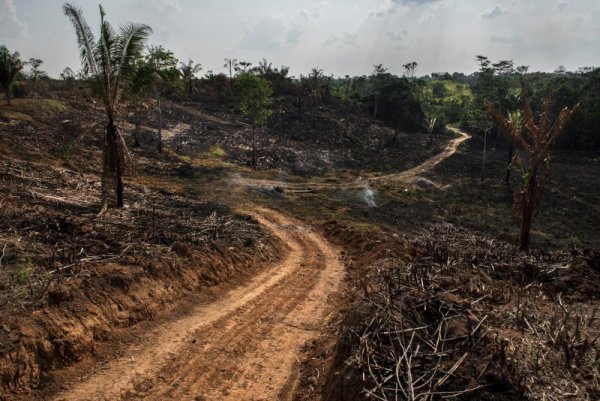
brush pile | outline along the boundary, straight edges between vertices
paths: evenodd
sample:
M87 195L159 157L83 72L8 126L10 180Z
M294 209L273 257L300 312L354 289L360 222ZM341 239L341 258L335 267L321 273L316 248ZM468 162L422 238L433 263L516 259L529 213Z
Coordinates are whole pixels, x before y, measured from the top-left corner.
M355 289L357 298L347 316L338 353L338 372L330 379L345 391L330 394L329 399L422 400L451 399L472 400L563 400L567 399L594 400L600 398L600 313L598 313L600 276L595 257L577 251L527 254L518 252L513 246L458 229L448 223L430 226L410 242L420 251L408 262L393 258L381 259L372 264L361 288Z

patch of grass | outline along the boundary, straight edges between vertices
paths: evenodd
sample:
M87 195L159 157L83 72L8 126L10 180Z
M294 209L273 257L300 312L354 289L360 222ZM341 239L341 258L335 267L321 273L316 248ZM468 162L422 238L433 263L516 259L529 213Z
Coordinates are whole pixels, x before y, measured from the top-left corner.
M382 229L381 228L378 224L365 222L354 221L350 221L350 225L356 229L362 231L370 232L375 231L379 231Z
M46 99L42 100L42 103L47 110L49 110L57 112L61 112L66 110L67 106L64 104L58 101L50 99Z
M433 84L439 82L443 83L446 89L446 96L444 97L444 101L448 101L454 98L458 98L459 99L464 96L469 100L473 100L473 94L469 85L449 80L435 80L428 82L427 89L425 89L431 93Z
M24 260L22 265L10 271L9 276L9 282L13 285L23 285L28 283L32 270L32 265L30 260Z
M226 152L225 151L221 146L217 145L210 149L209 153L212 157L220 159L224 158L226 156Z
M59 113L67 110L67 106L63 103L52 99L13 99L10 105L4 104L0 106L0 116L4 119L11 119L30 122L35 120L46 121L54 117Z
M33 118L30 116L26 114L15 111L7 110L0 110L0 118L8 121L13 120L19 121L32 122Z
M184 162L189 163L193 162L192 161L191 157L186 155L181 155L183 156L179 156L179 159Z

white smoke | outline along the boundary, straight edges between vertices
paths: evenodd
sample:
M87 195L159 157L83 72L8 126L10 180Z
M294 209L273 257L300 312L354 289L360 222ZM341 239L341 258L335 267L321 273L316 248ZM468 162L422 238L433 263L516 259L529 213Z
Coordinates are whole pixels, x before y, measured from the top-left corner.
M377 205L375 199L375 193L372 189L367 186L362 192L361 196L363 200L367 205L370 208L377 207Z

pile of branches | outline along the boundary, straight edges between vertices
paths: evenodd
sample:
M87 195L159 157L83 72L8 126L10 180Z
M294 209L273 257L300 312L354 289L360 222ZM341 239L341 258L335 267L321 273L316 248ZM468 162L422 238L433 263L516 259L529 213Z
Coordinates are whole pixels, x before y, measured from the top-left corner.
M435 284L435 276L442 273L426 266L413 264L397 268L388 260L381 265L368 286L376 288L361 299L359 315L370 318L352 329L351 336L355 336L359 342L358 349L346 363L362 371L364 393L367 399L424 401L444 397L454 397L481 389L481 385L458 380L460 370L466 369L465 361L483 339L483 324L488 317L470 309L470 305L459 302L453 290L443 289Z
M600 308L597 291L591 290L600 286L600 276L580 252L552 252L522 253L511 245L445 224L427 226L411 243L421 250L408 264L395 258L376 261L360 287L355 288L356 299L346 320L342 338L345 376L360 380L359 399L424 401L442 399L483 400L559 400L568 399L591 400L600 398Z

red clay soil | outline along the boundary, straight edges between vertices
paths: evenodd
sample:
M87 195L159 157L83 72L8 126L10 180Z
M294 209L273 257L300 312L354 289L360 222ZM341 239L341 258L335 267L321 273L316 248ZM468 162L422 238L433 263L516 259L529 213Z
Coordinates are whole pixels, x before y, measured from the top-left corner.
M130 400L137 399L160 400L168 399L187 400L290 400L298 384L298 359L303 358L302 345L320 332L323 319L331 313L330 295L334 294L344 274L337 250L325 242L320 235L298 221L267 209L255 209L249 212L271 233L288 246L284 258L261 273L218 297L211 302L194 305L142 333L138 333L140 339L124 347L120 355L104 364L90 365L89 369L81 373L81 365L76 365L77 370L65 370L61 376L65 379L62 391L49 396L54 400Z
M418 256L422 256L424 251L416 247L396 233L388 231L372 230L361 230L336 221L329 221L322 224L319 229L327 240L341 249L341 253L347 273L338 296L333 301L336 305L336 309L325 324L319 337L313 339L305 344L305 353L310 356L303 362L300 382L294 400L298 401L321 400L327 390L326 386L345 362L338 348L343 347L348 344L340 343L340 332L343 322L351 307L352 302L357 295L371 290L368 278L371 268L377 260L389 258L408 261ZM352 392L354 388L344 383L346 390ZM361 389L356 389L358 395Z
M191 301L208 303L233 286L244 284L254 275L277 262L285 247L274 236L262 230L256 220L232 213L227 207L176 191L151 189L128 181L125 190L125 208L98 215L100 184L97 172L100 152L99 130L101 119L89 103L70 108L54 101L29 99L15 102L12 108L2 107L0 118L0 195L0 400L32 400L58 389L74 375L66 368L75 364L77 374L94 365L93 361L110 359L151 320L165 318ZM143 171L149 164L158 169L176 173L181 163L166 156L157 161L138 157L138 167ZM170 184L171 175L153 176Z
M3 318L0 334L1 351L0 362L1 393L0 400L17 400L34 399L37 392L61 385L51 382L53 371L93 356L101 343L110 339L114 341L119 329L129 327L139 322L152 319L173 308L177 302L199 291L214 291L214 286L240 284L246 281L249 277L277 260L282 246L272 239L259 250L254 247L233 250L228 247L214 246L189 251L182 247L184 256L173 252L153 260L139 256L133 256L126 265L109 263L97 265L88 273L78 277L53 281L34 307L24 308L13 306L13 310L4 307L2 312Z

